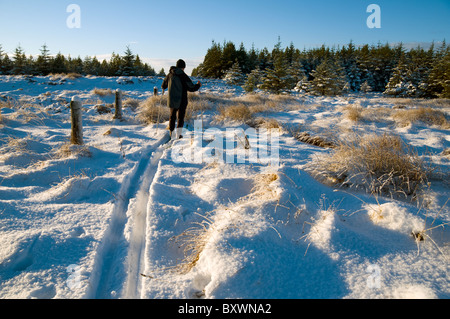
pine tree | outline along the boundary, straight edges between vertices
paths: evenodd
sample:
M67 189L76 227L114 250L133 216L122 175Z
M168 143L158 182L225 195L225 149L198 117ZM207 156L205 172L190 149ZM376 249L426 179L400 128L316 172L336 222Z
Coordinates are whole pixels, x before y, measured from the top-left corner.
M1 44L0 45L0 74L4 74L3 56L4 55Z
M368 93L373 91L373 89L370 84L368 80L367 80L361 85L360 90L361 92Z
M3 58L3 74L11 74L12 72L13 67L13 63L7 54L5 54Z
M233 42L229 41L229 42L224 43L222 52L221 59L220 71L222 75L222 77L224 76L226 71L230 69L233 65L235 61L238 57L236 48Z
M28 55L30 56L25 60L25 66L22 74L29 75L39 75L39 74L35 67L35 61L32 55Z
M104 59L101 63L99 70L99 75L102 76L109 76L110 74L110 68L109 63L105 60Z
M20 45L15 49L14 57L13 55L14 63L12 71L12 74L17 75L21 74L25 74L26 68L27 59L25 54L23 50Z
M299 81L300 81L305 77L305 73L303 67L303 66L299 59L297 59L293 58L287 70L287 72L286 85L288 90L292 90L295 88Z
M167 76L166 75L166 73L164 69L165 68L162 68L157 75L163 77Z
M134 62L134 75L139 76L144 76L145 74L144 66L139 56L140 55L136 55Z
M384 94L400 97L424 97L427 93L427 80L429 77L431 66L429 54L431 53L419 48L411 50L401 56L397 66L394 70L385 90Z
M226 71L224 79L229 85L239 85L237 86L243 85L244 81L244 76L240 67L239 62L236 58L235 62L230 69Z
M305 75L303 78L298 81L294 90L300 93L306 94L311 92L312 91L312 87L311 83L308 79L308 76Z
M202 64L201 72L197 75L209 78L220 78L223 76L222 67L221 69L222 50L221 46L213 41L211 48L209 48L205 56L204 61Z
M311 82L311 93L318 95L337 95L342 94L347 83L344 71L342 67L332 60L326 59L318 66L316 70L312 71L313 80Z
M265 70L265 75L260 86L262 90L277 94L280 94L282 91L289 90L292 82L292 77L288 74L287 69L287 63L282 53L278 53L274 58L273 67L270 67Z
M347 47L344 46L340 51L336 52L338 59L341 63L345 71L346 77L348 82L349 90L354 92L359 91L361 84L361 73L358 67L356 59L357 55L357 51L355 46L351 41Z
M435 62L427 80L427 92L431 97L450 98L450 46L446 45L444 40L443 44L436 54Z
M115 76L120 75L120 73L119 71L121 67L122 61L120 57L120 55L116 54L113 51L109 64L109 71L108 75L111 76Z
M67 73L66 63L64 55L63 55L59 52L53 60L52 63L51 68L51 72L54 73L58 74L61 73Z
M370 50L368 45L364 45L359 51L357 55L355 63L359 73L359 81L364 84L366 89L370 87L370 90L373 91L375 84L375 80L373 76L373 71L374 67L372 63L371 55Z
M128 45L127 48L125 52L123 53L125 54L121 59L121 64L119 68L119 72L118 75L128 76L132 76L136 75L135 62L135 57Z
M45 44L41 47L40 51L41 53L38 57L36 61L36 69L37 73L44 76L49 74L51 70L51 62L50 52L46 44Z
M258 88L262 83L262 81L264 74L260 69L258 65L257 67L250 72L247 76L246 80L243 87L246 92L252 92Z
M73 59L72 58L69 64L70 66L70 72L76 73L78 74L82 74L83 72L83 61L79 55L77 58Z
M408 87L411 83L408 83L408 65L404 56L402 56L389 81L384 92L384 94L393 96L398 97L404 97L408 96Z
M92 58L90 56L86 56L84 60L83 59L82 68L82 73L87 75L88 74L92 74L93 76L92 62Z

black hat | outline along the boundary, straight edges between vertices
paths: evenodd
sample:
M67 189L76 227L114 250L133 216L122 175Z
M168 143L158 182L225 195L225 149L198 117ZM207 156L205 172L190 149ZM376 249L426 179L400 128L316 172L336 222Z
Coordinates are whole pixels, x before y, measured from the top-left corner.
M184 60L181 59L177 61L176 67L179 68L186 68L186 64Z

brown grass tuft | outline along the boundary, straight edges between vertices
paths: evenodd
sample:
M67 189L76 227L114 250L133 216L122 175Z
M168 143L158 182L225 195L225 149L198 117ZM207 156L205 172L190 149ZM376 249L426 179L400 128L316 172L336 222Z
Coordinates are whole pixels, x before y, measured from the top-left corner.
M105 96L109 96L114 94L112 90L110 89L102 89L94 88L91 92L91 94L93 94L104 97Z
M140 105L140 101L136 99L131 98L127 98L127 99L123 101L123 107L126 108L131 108L134 112L134 110L138 109L139 105Z
M446 129L450 129L450 124L445 115L442 111L434 109L430 107L419 107L421 108L409 109L401 109L396 111L393 116L393 119L401 125L406 126L416 122L420 122L424 123L428 125L435 125L441 128Z
M243 122L245 123L251 120L252 116L252 112L250 111L249 107L242 103L232 105L228 106L223 106L219 107L219 114L218 119L222 121L225 121L226 119L239 122Z
M204 220L198 223L194 223L194 226L186 230L179 235L172 238L171 240L178 245L179 248L182 249L184 256L183 260L173 269L182 274L186 274L190 272L195 266L200 258L200 255L203 251L207 243L210 236L211 230L213 223L208 219L204 217Z
M354 122L358 122L362 120L363 116L361 107L355 106L349 106L345 108L346 113L346 117L350 120Z
M312 164L309 168L316 177L329 184L360 188L364 188L368 193L396 197L400 195L416 199L421 189L427 185L427 178L430 172L414 150L406 145L398 136L382 135L369 135L338 145L334 152L321 158Z
M138 110L138 119L142 122L146 124L151 124L164 122L170 120L170 111L167 105L167 95L163 96L151 96L146 100L140 103Z
M262 197L266 199L269 198L274 198L278 196L274 191L272 187L271 188L271 184L279 179L279 176L275 173L263 173L256 175L254 179L254 185L252 189L252 194L249 196L253 196Z
M275 129L281 129L282 127L282 125L275 119L266 118L262 117L258 117L253 119L248 124L252 127L257 128L268 129L266 130Z
M77 157L92 157L92 154L90 150L90 147L86 145L75 145L67 143L66 143L52 150L53 156L53 158L58 159L62 159L67 158L72 156Z

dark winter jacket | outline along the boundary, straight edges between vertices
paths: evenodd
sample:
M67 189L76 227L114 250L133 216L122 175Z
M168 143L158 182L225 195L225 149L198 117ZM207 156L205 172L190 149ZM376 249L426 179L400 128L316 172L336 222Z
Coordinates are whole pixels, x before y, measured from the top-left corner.
M194 92L199 90L200 86L199 84L194 84L191 80L185 73L182 69L172 66L170 69L169 73L164 80L162 84L162 90L169 89L168 104L169 107L175 109L186 108L188 104L188 99L187 92Z

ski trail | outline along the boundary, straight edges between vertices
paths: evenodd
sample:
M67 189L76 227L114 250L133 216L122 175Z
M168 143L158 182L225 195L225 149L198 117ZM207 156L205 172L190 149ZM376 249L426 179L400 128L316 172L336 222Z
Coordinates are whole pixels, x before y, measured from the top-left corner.
M124 236L124 231L127 220L128 206L132 198L136 195L139 186L141 182L150 183L152 178L146 178L147 168L151 168L154 156L151 155L157 153L161 146L168 142L170 136L165 136L158 141L145 149L141 158L134 168L131 173L126 176L123 181L112 212L108 229L106 231L99 248L98 248L90 281L90 286L84 298L91 299L107 299L115 297L114 292L119 288L118 283L122 278L126 276L123 264L124 254L126 258L127 245ZM132 246L131 250L135 249L140 250L133 244L129 244ZM146 218L141 216L136 219ZM135 236L138 236L139 231L137 231ZM145 215L145 213L137 215Z
M128 261L127 278L124 289L123 296L124 299L136 299L140 297L141 270L143 269L144 265L142 256L144 255L146 239L147 210L147 206L149 198L149 192L159 165L160 160L164 152L164 145L158 148L153 154L149 164L145 172L143 181L136 198L136 205L133 212L135 218L130 240L130 245L128 253Z

